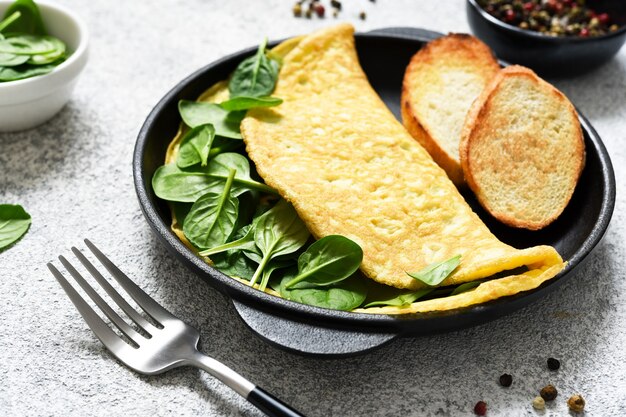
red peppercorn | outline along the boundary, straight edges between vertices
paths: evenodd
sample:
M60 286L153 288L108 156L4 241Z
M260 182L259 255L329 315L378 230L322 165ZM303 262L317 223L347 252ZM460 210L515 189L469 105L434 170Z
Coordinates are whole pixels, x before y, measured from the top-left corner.
M610 18L608 14L606 13L602 13L598 15L597 14L597 18L600 23L604 25L608 24L610 20Z
M516 16L514 11L512 9L508 9L505 13L505 19L507 22L511 22L514 21Z
M474 408L474 413L479 416L485 416L487 411L487 405L484 401L480 401L478 402L477 402Z
M318 3L316 3L314 7L314 10L318 17L323 18L325 13L325 9L323 5Z
M523 4L523 9L530 12L531 11L534 9L535 5L531 2L527 2Z
M588 37L590 34L590 32L588 28L582 28L580 32L580 36L583 37Z

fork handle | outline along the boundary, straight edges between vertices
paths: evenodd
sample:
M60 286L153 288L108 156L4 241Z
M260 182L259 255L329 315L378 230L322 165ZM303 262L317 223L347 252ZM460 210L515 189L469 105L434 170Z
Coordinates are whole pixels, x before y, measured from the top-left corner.
M206 371L223 382L239 394L264 413L270 417L306 417L298 412L280 400L254 384L227 366L216 360L197 351L196 351L188 363Z

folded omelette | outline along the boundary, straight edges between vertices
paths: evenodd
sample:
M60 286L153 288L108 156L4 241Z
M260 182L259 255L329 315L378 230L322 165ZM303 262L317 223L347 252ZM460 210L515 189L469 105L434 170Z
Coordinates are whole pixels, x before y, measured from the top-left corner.
M251 110L240 125L247 152L262 178L292 204L315 238L335 234L346 236L359 244L365 252L361 268L364 275L380 283L399 288L417 289L426 285L406 275L408 271L417 271L430 264L461 254L461 264L440 286L444 286L484 279L499 273L526 266L526 272L486 281L472 291L449 297L418 302L404 307L381 307L358 310L379 313L408 313L458 308L533 289L562 270L565 264L553 247L540 246L519 250L500 242L472 210L443 171L395 118L372 88L359 64L354 43L353 28L349 25L337 25L294 41L285 55L274 95L285 101L276 108Z
M472 210L443 171L395 118L372 88L359 64L351 25L343 24L289 40L272 49L272 55L282 58L282 65L274 95L284 100L279 107L251 110L242 122L241 129L247 152L262 178L292 204L315 238L338 234L350 238L362 247L364 254L361 270L365 276L377 282L398 288L417 289L427 286L408 276L406 272L418 271L430 264L461 255L461 265L439 286L446 286L498 276L482 283L473 290L457 295L420 301L401 307L388 306L353 310L359 312L397 314L457 309L533 289L559 273L565 264L553 247L540 246L519 250L500 242ZM227 82L220 82L199 97L201 101L220 101L228 98ZM181 135L169 147L166 163L174 161ZM172 228L185 241L184 235L174 216ZM526 272L507 275L502 272L521 269Z

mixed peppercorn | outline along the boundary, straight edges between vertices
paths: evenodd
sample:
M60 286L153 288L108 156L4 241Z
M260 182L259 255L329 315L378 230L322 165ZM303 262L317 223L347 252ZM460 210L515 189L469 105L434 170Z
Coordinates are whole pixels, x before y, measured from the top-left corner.
M299 0L292 6L292 12L295 17L301 17L312 18L314 15L320 18L324 18L326 15L326 8L321 0ZM337 18L342 9L342 2L338 0L331 0L329 4L332 11L332 16ZM366 14L364 10L359 13L359 17L362 21L366 19ZM375 3L375 0L369 0L370 2Z
M587 37L604 35L618 30L620 26L614 22L608 13L599 13L588 7L585 0L477 0L479 5L490 14L500 20L526 30L530 30L553 36L572 36Z

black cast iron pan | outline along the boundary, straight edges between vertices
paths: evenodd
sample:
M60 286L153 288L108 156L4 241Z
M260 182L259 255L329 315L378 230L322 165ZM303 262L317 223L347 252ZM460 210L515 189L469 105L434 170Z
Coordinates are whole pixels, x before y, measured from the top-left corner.
M166 204L155 196L150 185L153 172L163 163L167 145L175 135L180 121L177 104L180 99L195 99L211 85L227 78L241 60L255 52L256 48L250 48L207 65L180 82L151 111L139 133L134 153L133 168L135 185L141 207L148 222L158 237L177 258L212 286L231 297L240 316L259 336L271 343L298 353L325 355L348 355L366 351L382 345L399 336L415 336L449 331L483 323L516 311L559 287L565 280L574 276L572 272L599 242L608 226L615 202L615 179L609 156L597 133L581 114L580 119L584 132L587 155L586 166L571 201L562 216L550 226L538 232L513 229L498 223L482 210L469 192L465 198L495 235L504 242L520 248L543 244L553 245L568 263L564 271L537 289L474 307L445 312L396 316L361 314L329 310L295 303L261 292L232 279L212 268L181 243L170 229L170 213ZM399 119L400 87L405 68L413 54L425 43L441 34L414 28L391 28L356 35L356 44L361 64L374 88Z

